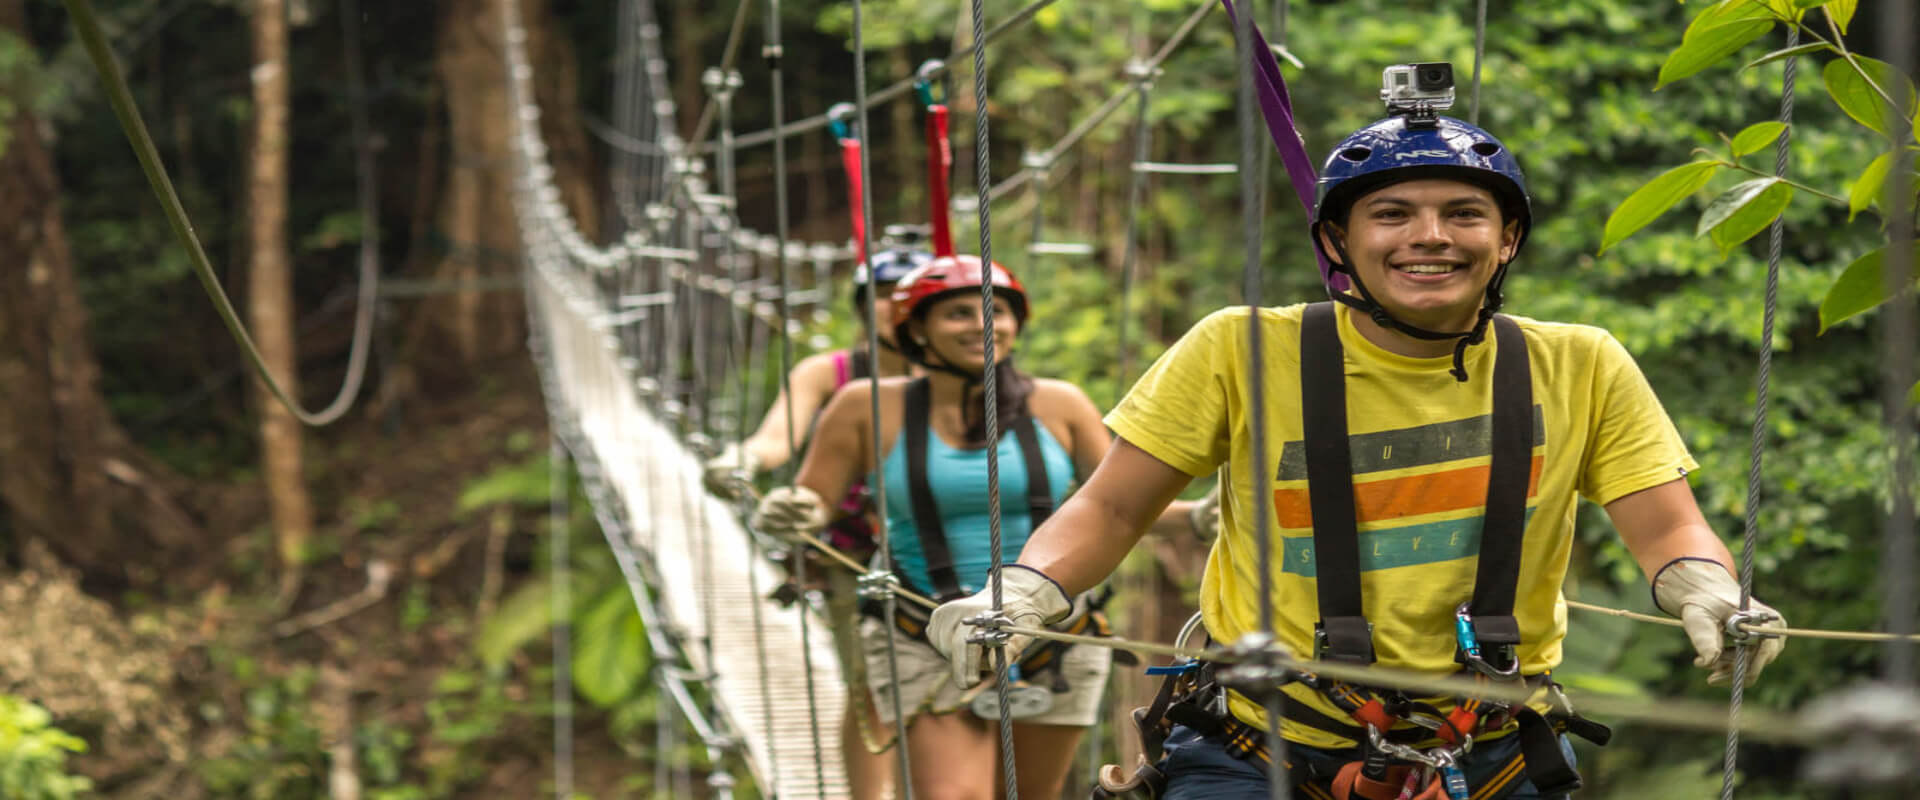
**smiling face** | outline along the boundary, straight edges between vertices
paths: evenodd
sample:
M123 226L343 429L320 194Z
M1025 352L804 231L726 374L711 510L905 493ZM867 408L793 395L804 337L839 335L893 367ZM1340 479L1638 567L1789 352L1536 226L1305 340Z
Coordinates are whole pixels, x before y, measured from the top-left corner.
M936 301L910 324L909 332L926 349L931 360L969 372L982 372L986 364L984 328L981 323L981 301L977 291L958 292ZM1003 294L996 292L994 298L995 356L1002 358L1011 350L1017 337L1019 325L1011 304Z
M1518 243L1519 221L1504 220L1493 193L1474 184L1444 179L1420 179L1391 184L1358 197L1349 210L1345 227L1328 224L1322 234L1343 242L1348 262L1378 303L1399 321L1432 331L1464 331L1473 326L1487 286L1499 264L1511 259Z

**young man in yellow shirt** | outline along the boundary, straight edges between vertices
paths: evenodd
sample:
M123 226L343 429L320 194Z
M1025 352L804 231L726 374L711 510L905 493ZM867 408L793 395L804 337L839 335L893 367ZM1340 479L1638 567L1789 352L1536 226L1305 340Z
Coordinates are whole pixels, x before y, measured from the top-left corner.
M1069 599L1108 576L1164 506L1193 479L1225 468L1220 535L1211 549L1199 599L1207 632L1223 645L1261 629L1255 502L1270 502L1273 621L1278 643L1296 656L1548 686L1567 631L1564 585L1579 496L1602 505L1651 582L1658 606L1681 619L1711 683L1730 678L1734 651L1722 641L1730 620L1785 625L1776 612L1756 600L1742 613L1730 554L1699 511L1684 475L1696 465L1630 354L1602 328L1498 315L1501 283L1532 222L1519 164L1496 138L1473 125L1428 113L1399 114L1361 129L1335 147L1322 172L1312 227L1316 245L1354 287L1313 306L1221 310L1198 323L1143 376L1105 421L1122 438L1091 477L1003 568L1004 614L1017 625L1039 625L1066 613ZM1454 698L1422 698L1330 681L1279 687L1291 780L1300 796L1555 798L1578 786L1559 718L1543 703L1507 708ZM1264 709L1257 699L1207 684L1201 707L1225 694L1224 715L1172 728L1159 767L1167 798L1268 797ZM965 620L991 607L984 592L943 605L932 617L929 636L954 662L956 682L974 684L987 660ZM1255 498L1248 331L1259 315L1269 497ZM1782 639L1767 636L1749 650L1748 682L1781 651ZM1575 718L1574 730L1605 730Z

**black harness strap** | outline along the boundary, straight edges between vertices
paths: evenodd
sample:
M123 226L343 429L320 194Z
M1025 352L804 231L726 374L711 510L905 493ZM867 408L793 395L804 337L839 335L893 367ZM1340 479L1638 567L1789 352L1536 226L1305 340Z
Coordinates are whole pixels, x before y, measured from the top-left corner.
M1043 452L1040 445L1035 421L1032 415L1023 409L1022 415L1013 423L1012 428L1022 449L1027 479L1027 501L1030 517L1030 530L1037 530L1054 511L1054 504Z
M1332 302L1319 302L1306 307L1301 337L1302 410L1310 505L1313 523L1313 553L1320 618L1316 631L1316 658L1365 664L1375 661L1370 625L1364 617L1360 587L1357 527L1345 400L1343 351L1338 336L1336 311Z
M1483 648L1509 651L1521 641L1513 610L1522 554L1526 499L1531 477L1534 436L1530 367L1525 339L1516 322L1501 314L1492 318L1497 351L1493 375L1493 405L1491 421L1491 459L1485 515L1471 608L1474 633Z
M848 355L849 367L849 382L870 378L875 373L873 355L867 350L851 350Z
M942 602L965 596L960 588L941 518L927 476L927 455L930 433L931 388L929 380L923 377L910 382L904 391L903 433L905 437L907 479L916 531L926 560L928 573L936 598Z

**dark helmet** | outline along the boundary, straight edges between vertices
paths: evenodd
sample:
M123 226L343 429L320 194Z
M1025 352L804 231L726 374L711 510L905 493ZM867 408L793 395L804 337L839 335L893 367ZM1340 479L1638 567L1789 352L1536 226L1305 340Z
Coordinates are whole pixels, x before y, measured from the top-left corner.
M1437 117L1431 125L1410 125L1405 117L1395 116L1372 123L1348 136L1336 146L1326 160L1318 180L1313 223L1316 233L1326 221L1344 226L1351 204L1364 194L1393 183L1424 178L1448 178L1482 186L1495 196L1506 219L1519 221L1515 253L1531 228L1531 210L1522 172L1515 157L1497 138L1477 126L1449 117ZM1352 267L1334 267L1350 273Z
M892 293L894 341L901 353L912 362L925 364L924 348L912 340L907 329L912 320L921 316L938 300L965 291L978 293L983 283L990 280L996 292L1007 298L1015 316L1017 329L1023 329L1029 314L1029 303L1024 287L1012 273L997 262L991 263L990 276L978 256L959 255L934 259L900 279Z
M876 283L882 287L883 297L890 297L894 285L904 276L933 260L932 254L924 250L898 247L875 252L870 258L871 272L867 263L857 264L852 279L853 287L852 296L853 308L857 316L864 319L866 312L866 294Z

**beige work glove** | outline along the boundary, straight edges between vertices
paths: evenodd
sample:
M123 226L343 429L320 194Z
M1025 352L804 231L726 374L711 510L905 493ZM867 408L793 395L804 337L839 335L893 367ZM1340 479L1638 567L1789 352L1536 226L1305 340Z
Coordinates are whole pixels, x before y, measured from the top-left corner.
M992 611L992 586L987 588L971 596L944 603L933 611L926 632L929 641L937 651L950 660L955 684L963 690L981 681L981 670L991 668L993 663L982 645L969 643L968 638L980 629L966 623L966 619ZM1067 618L1073 607L1073 600L1060 585L1038 570L1019 564L1008 564L999 569L1002 582L1002 614L1015 626L1040 627ZM1031 636L1014 634L1003 646L1008 658L1017 658L1030 642Z
M746 495L751 488L753 476L759 472L761 466L758 458L749 450L742 449L738 443L728 443L720 453L706 460L703 465L702 476L703 485L715 495L731 501L737 501Z
M1210 492L1192 506L1188 513L1193 535L1203 541L1209 541L1216 537L1220 521L1219 495L1220 489L1217 483Z
M1739 610L1740 586L1724 565L1714 561L1689 557L1672 560L1655 575L1653 589L1656 605L1663 611L1680 619L1697 655L1695 666L1711 669L1708 679L1710 685L1725 685L1731 681L1734 668L1734 648L1727 646L1728 621ZM1750 649L1745 685L1753 685L1764 667L1779 655L1786 643L1781 636L1755 634L1760 637ZM1750 598L1748 624L1785 629L1786 623L1778 612L1755 598Z
M800 543L800 534L812 535L823 529L829 520L829 509L817 493L803 486L784 486L773 489L761 500L749 519L750 527L789 543Z

